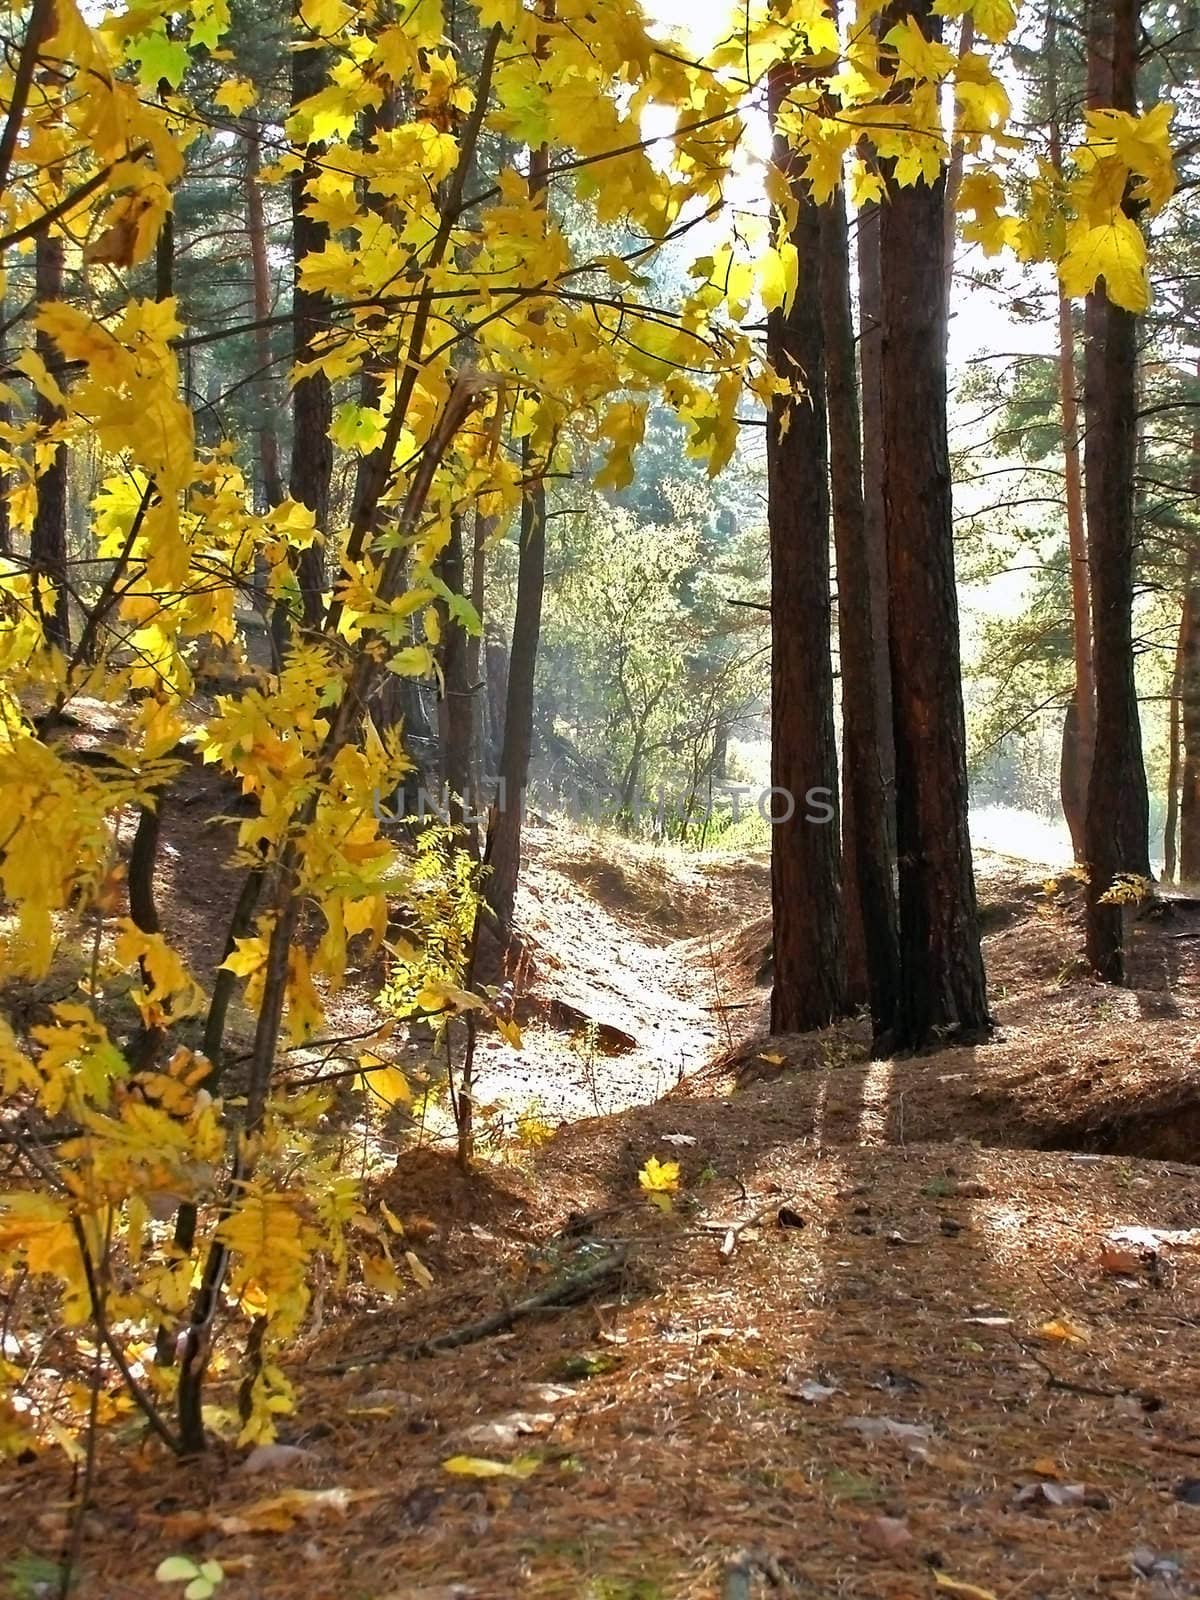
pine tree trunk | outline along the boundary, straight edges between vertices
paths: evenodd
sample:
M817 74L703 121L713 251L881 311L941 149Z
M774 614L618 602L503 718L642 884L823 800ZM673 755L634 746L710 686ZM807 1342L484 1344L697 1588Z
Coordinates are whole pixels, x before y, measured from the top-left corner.
M441 653L443 688L439 722L441 778L450 795L449 806L451 822L457 827L465 827L468 847L473 855L477 855L478 843L476 825L465 821L465 813L475 814L470 797L473 705L468 666L468 637L460 622L448 616L443 622ZM462 594L465 589L465 561L461 512L451 515L449 537L441 558L441 577L452 594Z
M957 240L957 217L956 208L964 174L965 146L960 140L953 143L947 168L943 229L943 290L945 299L947 343L948 336ZM961 58L972 50L975 42L975 21L972 13L968 11L963 15L958 44L958 53Z
M485 893L505 939L511 935L520 862L524 801L531 757L536 665L540 636L545 573L545 527L546 497L543 479L526 440L523 447L523 475L527 481L522 505L516 604L507 676L498 793L489 826L487 858L491 869Z
M379 107L367 107L360 116L361 142L365 150L378 133L393 128L397 120L396 94L386 95ZM378 452L360 455L356 472L352 521L358 518L359 508L375 494L374 480L378 464ZM359 380L359 403L363 408L379 407L384 394L384 380L378 364L368 359L364 361ZM399 718L403 695L416 693L415 682L403 679L400 687L386 686L379 700L377 713L381 727L392 726ZM361 186L360 200L365 209L383 216L385 210L381 198L370 191L364 182ZM410 736L413 730L410 723L408 730ZM408 689L401 688L404 683L409 685ZM368 331L373 324L368 320Z
M1168 711L1169 727L1169 744L1164 843L1163 881L1171 883L1176 880L1178 864L1179 796L1182 755L1182 732L1181 723L1183 679L1189 632L1189 615L1192 580L1192 565L1190 561L1186 578L1172 674Z
M934 185L892 186L881 216L883 473L889 582L889 613L896 778L901 980L895 1043L901 1047L920 1048L953 1037L979 1037L990 1027L968 829L968 803L947 421L944 267L944 174ZM927 0L913 0L888 16L913 16L930 39L940 36L940 23Z
M814 786L837 796L838 783L830 642L831 612L829 549L830 519L820 272L820 212L804 186L794 181L797 215L792 235L800 261L799 283L790 308L769 313L766 342L772 367L804 390L775 400L767 430L768 520L771 561L771 773L776 821L770 833L774 968L771 1016L772 1031L803 1031L824 1026L848 1011L838 826L807 821L805 796ZM786 92L782 71L774 73L769 87L773 112ZM773 158L784 172L790 163L786 140L776 135Z
M1086 798L1095 740L1095 695L1092 650L1091 600L1078 419L1075 332L1071 301L1059 285L1058 294L1058 378L1063 441L1065 499L1071 579L1074 671L1075 675L1074 703L1065 720L1060 774L1063 811L1069 828L1075 861L1082 862L1086 859L1085 832ZM1061 174L1063 162L1058 89L1057 13L1052 5L1047 12L1045 40L1050 106L1049 151L1052 168Z
M836 555L842 719L842 842L848 972L852 1001L869 1000L876 1037L892 1030L898 985L898 928L888 824L891 795L884 781L882 709L877 692L876 657L886 650L886 614L875 610L864 504L861 432L850 287L847 221L844 191L838 189L831 203L821 208L821 284L834 537Z
M471 787L476 801L482 793L485 742L486 700L485 669L482 632L486 606L486 558L492 523L477 512L474 519L470 598L480 630L468 636L466 643L466 675L470 696L471 736L469 765Z
M259 180L260 146L258 130L255 126L244 135L245 152L244 189L247 233L251 266L253 318L259 325L255 331L256 390L259 413L257 428L262 493L267 507L278 505L284 498L278 439L274 424L274 389L269 329L265 325L272 312L272 295L261 184Z
M291 497L311 509L319 533L328 533L333 453L329 432L332 421L332 391L328 377L316 373L296 383L293 393L293 432L289 487ZM326 295L300 287L300 265L306 255L322 250L329 237L327 225L306 215L306 185L316 175L323 146L312 146L304 167L292 176L293 328L295 359L299 362L311 360L315 343L328 323L328 301ZM325 564L323 547L319 543L298 552L296 562L304 626L319 627L324 608ZM320 49L304 49L292 53L292 106L296 106L320 90L326 79L326 62Z
M1084 510L1076 395L1076 368L1074 330L1070 301L1059 291L1059 367L1060 401L1063 428L1064 472L1071 580L1075 685L1072 710L1064 727L1061 796L1077 863L1086 860L1085 821L1086 801L1095 744L1095 686L1093 664L1091 587L1088 570L1088 542Z
M1085 471L1096 699L1096 733L1085 830L1089 880L1087 903L1087 957L1094 970L1109 982L1125 980L1124 907L1104 903L1102 898L1120 872L1149 876L1148 804L1134 668L1132 625L1137 386L1137 325L1135 316L1112 303L1101 286L1087 300ZM1096 6L1089 38L1089 75L1098 92L1111 88L1110 103L1120 110L1135 110L1138 0L1113 0L1112 8Z
M145 804L140 806L128 864L128 890L130 918L140 931L153 935L162 931L154 891L164 806L168 789L165 783L155 787ZM156 243L155 299L161 302L171 298L174 292L175 230L173 212L167 212ZM131 1062L143 1069L152 1062L163 1041L165 1031L159 1026L143 1026L132 1040L128 1050ZM149 976L142 962L143 981L148 982Z
M1200 882L1200 581L1200 557L1193 551L1188 560L1176 669L1178 680L1178 724L1181 728L1183 745L1179 818L1179 865L1181 881ZM1192 433L1193 468L1192 491L1200 501L1200 429L1199 425Z
M491 870L484 890L504 940L511 937L520 863L524 800L532 748L535 682L545 580L546 528L546 494L544 476L551 463L537 461L528 438L522 440L522 477L525 484L521 508L520 545L514 625L508 661L498 792L489 822L486 856ZM545 145L530 152L528 185L531 196L544 207L549 168L549 150Z
M1078 864L1086 860L1085 827L1090 756L1086 760L1081 739L1079 701L1078 694L1073 692L1065 711L1061 740L1059 782L1061 804L1072 842L1072 857Z
M507 646L498 632L489 630L484 636L484 654L486 665L486 684L487 736L484 757L489 773L498 773L503 749L505 717L508 690L509 658Z
M1193 583L1184 601L1180 706L1184 750L1180 791L1179 842L1179 874L1181 883L1200 883L1200 585Z
M10 511L8 501L8 478L7 473L0 472L0 557L11 557L12 551ZM12 414L10 402L0 394L0 428L6 427L11 421ZM0 292L0 325L7 321L6 301L4 295ZM4 280L4 272L5 264L3 254L0 252L0 285Z
M865 542L872 619L875 626L872 655L872 668L880 767L880 785L885 798L884 815L894 894L896 850L895 783L890 652L888 641L888 579L883 491L882 358L882 287L880 275L880 206L871 202L860 209L857 219L857 259L859 294L859 356L863 435L863 485Z
M67 587L67 486L68 454L65 444L58 445L48 466L37 476L36 508L30 541L30 562L32 571L53 586L53 600L40 585L36 601L47 641L66 653L70 646L69 597ZM48 230L37 236L35 251L35 293L39 303L60 300L63 292L65 249L63 237ZM47 429L62 419L60 410L50 399L38 393L35 410L38 423ZM47 334L38 329L34 344L43 361L52 366L57 358L57 348Z

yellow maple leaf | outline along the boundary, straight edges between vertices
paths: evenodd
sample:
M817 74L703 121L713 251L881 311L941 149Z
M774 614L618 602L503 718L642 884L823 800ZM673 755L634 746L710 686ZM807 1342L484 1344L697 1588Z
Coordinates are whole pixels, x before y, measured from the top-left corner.
M445 1460L442 1465L444 1470L454 1475L481 1478L507 1478L526 1479L538 1470L541 1464L537 1457L527 1455L519 1457L510 1462L506 1462L463 1455L458 1455Z
M673 1194L679 1190L681 1179L680 1164L675 1161L660 1162L656 1157L650 1156L638 1174L638 1180L641 1187L650 1194Z
M363 1080L366 1087L389 1107L399 1104L410 1105L412 1101L412 1090L407 1078L401 1069L370 1051L359 1056L359 1065L363 1071Z
M434 1280L431 1272L414 1252L407 1249L404 1253L404 1259L417 1283L423 1288L427 1289L432 1287Z
M1013 0L933 0L932 13L948 18L960 18L969 14L973 19L976 31L984 38L994 43L1000 43L1011 33L1016 23L1016 8Z
M1045 1322L1038 1327L1037 1331L1040 1336L1059 1342L1086 1344L1090 1341L1088 1333L1065 1317L1056 1317Z
M935 1570L933 1574L936 1586L952 1594L960 1596L965 1600L999 1600L994 1592L979 1586L956 1579L939 1570Z
M798 276L798 255L796 245L788 240L776 247L768 248L760 259L759 292L765 309L769 311L786 307L795 293Z
M302 1042L321 1026L324 1019L324 1008L313 983L307 954L300 946L294 946L289 953L289 965L287 985L287 1028L290 1041L294 1044Z
M956 64L956 56L948 47L926 37L915 17L908 15L886 34L883 41L895 51L898 59L896 76L938 83L948 76Z
M495 1023L497 1030L501 1035L513 1048L518 1050L523 1048L523 1040L519 1026L513 1019L496 1016Z
M1093 226L1085 219L1071 224L1067 231L1067 250L1058 267L1060 279L1066 292L1073 297L1084 297L1093 291L1099 279L1103 277L1110 300L1125 310L1137 313L1147 310L1150 302L1146 241L1138 224L1118 210L1107 220Z
M253 83L242 77L233 77L225 80L218 88L214 96L214 104L229 111L235 116L239 115L257 100L257 91Z

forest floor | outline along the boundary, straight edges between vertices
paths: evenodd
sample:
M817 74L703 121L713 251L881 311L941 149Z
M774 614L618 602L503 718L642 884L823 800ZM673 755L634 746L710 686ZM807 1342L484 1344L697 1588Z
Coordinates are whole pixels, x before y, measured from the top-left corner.
M435 1281L398 1304L356 1288L315 1316L293 1363L302 1398L277 1450L250 1462L224 1444L199 1463L173 1464L152 1444L104 1436L74 1591L86 1600L177 1595L152 1577L166 1554L218 1560L229 1600L509 1600L753 1600L770 1595L859 1600L1053 1600L1200 1595L1200 1065L1200 910L1183 901L1134 924L1135 987L1114 993L1083 973L1078 884L993 855L978 861L995 1041L909 1061L869 1062L861 1024L802 1037L766 1037L767 870L765 858L699 857L537 827L521 897L523 1052L486 1038L479 1086L492 1148L468 1176L458 1172L437 1128L375 1140L368 1196L403 1219ZM73 1509L71 1472L53 1450L0 1478L0 1595L34 1596L63 1548ZM204 793L169 809L160 893L201 971L214 960L229 890ZM680 1163L680 1188L668 1213L649 1205L636 1176L649 1157ZM372 1014L374 974L365 971L337 1002L331 1032ZM501 1312L516 1317L509 1328L432 1355L416 1347ZM461 1476L444 1465L460 1455L500 1464L496 1477Z

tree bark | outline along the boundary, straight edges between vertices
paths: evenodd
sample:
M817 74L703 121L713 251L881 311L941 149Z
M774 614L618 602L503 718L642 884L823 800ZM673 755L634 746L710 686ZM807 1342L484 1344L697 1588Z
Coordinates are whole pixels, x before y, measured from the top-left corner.
M1089 783L1085 838L1089 876L1087 903L1087 957L1094 970L1109 982L1125 981L1124 908L1102 900L1118 873L1149 875L1148 802L1135 680L1132 629L1137 383L1137 325L1135 316L1112 303L1101 286L1088 299L1086 315L1085 444L1086 505L1092 602L1096 708L1095 751ZM1089 79L1098 92L1110 88L1109 102L1118 110L1135 111L1138 0L1114 0L1111 6L1094 5L1089 36Z
M948 343L950 314L957 240L957 202L964 174L965 148L961 141L953 141L947 168L943 229L943 287L946 311L946 335ZM972 13L968 10L963 16L960 31L958 51L960 58L973 49L975 38L975 21Z
M1062 802L1077 863L1086 860L1085 823L1086 800L1095 746L1095 683L1093 666L1091 589L1088 568L1088 542L1084 509L1076 394L1076 367L1074 329L1070 301L1059 288L1059 381L1063 436L1065 488L1072 601L1072 628L1075 681L1072 716L1064 727ZM1067 727L1072 731L1072 743L1067 745Z
M1182 604L1171 683L1168 712L1169 725L1168 732L1169 746L1164 841L1163 881L1170 883L1176 880L1178 864L1179 796L1182 760L1182 733L1181 722L1183 678L1190 626L1189 616L1192 581L1192 570L1190 562Z
M546 467L536 464L527 440L523 444L523 474L527 481L522 506L516 605L508 666L498 790L489 825L487 859L491 869L485 892L504 938L511 936L520 861L524 798L531 759L536 665L540 636L545 574L546 495L542 473Z
M848 973L851 1000L869 999L875 1036L881 1037L893 1027L899 975L898 925L888 822L891 799L881 749L885 739L884 709L879 702L876 658L886 651L886 610L876 608L864 501L862 445L850 285L847 219L844 191L840 189L820 214L822 314L828 415L834 541L836 554L842 721L842 843Z
M1086 859L1085 834L1086 797L1095 742L1095 693L1092 653L1091 600L1078 419L1075 333L1071 301L1058 285L1058 374L1063 443L1065 500L1071 580L1073 657L1075 676L1074 707L1065 720L1060 774L1063 811L1070 831L1075 860L1082 863ZM1048 8L1045 38L1050 104L1049 150L1051 165L1057 173L1062 171L1062 143L1058 96L1057 14L1053 5Z
M480 515L477 511L474 517L470 599L480 630L469 635L466 641L466 676L470 693L471 737L469 763L471 784L476 799L482 794L486 719L485 668L483 642L483 624L486 606L486 556L492 525L491 520Z
M505 713L508 692L509 658L508 649L499 631L486 631L484 638L484 655L486 670L486 692L487 728L485 757L489 771L498 772L503 748Z
M67 587L67 487L68 453L64 442L56 447L50 462L37 478L36 507L30 542L30 561L32 572L53 586L52 605L43 587L39 585L36 601L46 640L65 653L70 649L69 597ZM65 247L63 237L48 229L37 236L35 251L35 294L40 303L59 300L63 294ZM48 429L62 420L62 413L52 400L38 393L34 412L39 425ZM57 358L57 348L50 336L39 329L35 336L35 348L45 363L52 366Z
M290 496L312 510L320 534L328 533L333 452L329 431L332 421L332 391L329 379L321 372L298 381L293 392L293 434L289 484ZM326 295L300 287L300 264L307 255L321 250L329 238L327 225L305 214L307 183L316 176L323 146L310 146L304 167L293 175L291 185L293 275L293 333L295 358L299 363L313 359L314 346L328 323L329 304ZM319 542L297 553L296 564L304 626L318 627L324 610L325 562L323 545ZM324 52L314 48L292 53L292 106L296 106L319 91L327 78Z
M881 788L884 794L888 855L892 868L894 894L896 850L895 780L890 653L888 641L888 580L883 486L882 361L882 294L880 250L881 213L878 204L870 203L860 209L857 220L857 261L859 292L859 355L863 434L863 485L865 542L872 617L876 627L872 659Z
M154 891L163 812L169 786L161 784L153 789L146 803L139 807L137 824L131 846L128 870L128 890L130 918L142 932L153 935L162 931ZM161 302L172 297L174 290L175 229L173 212L167 212L156 242L155 299ZM130 1042L127 1052L132 1063L139 1068L147 1068L161 1048L165 1032L160 1026L143 1026ZM142 962L143 982L149 987L149 974Z
M968 827L968 801L947 423L947 388L943 259L945 174L935 184L901 188L891 180L881 219L883 475L889 585L889 618L896 778L901 984L894 1043L899 1047L918 1048L951 1038L983 1036L990 1027ZM931 39L941 34L929 0L914 0L888 13L898 21L911 15Z
M491 869L484 891L504 939L511 938L520 862L524 798L532 749L535 679L545 580L546 528L546 494L544 476L551 461L537 461L528 437L522 441L522 474L525 485L522 502L516 605L508 666L498 791L489 822L486 857ZM544 145L530 152L528 187L534 201L544 207L549 168L549 149Z
M394 128L397 120L396 95L390 93L378 107L368 107L362 112L360 122L362 147L366 150L378 133ZM377 407L383 399L384 385L380 363L366 361L361 371L359 387L359 404L364 407ZM372 494L378 451L360 456L355 480L355 506L361 505ZM360 200L366 209L384 216L386 208L381 198L370 191L363 183Z
M245 163L243 183L251 269L254 322L261 324L254 333L256 367L255 386L259 411L258 425L260 485L267 507L278 505L284 498L278 439L274 424L274 390L269 329L264 325L272 312L272 295L261 184L259 180L260 158L260 138L256 124L244 133Z
M475 823L466 819L475 813L470 797L473 706L468 667L468 637L461 623L452 617L445 617L443 623L441 654L443 689L439 721L441 779L449 794L449 809L451 824L465 828L467 845L472 855L478 855L478 838ZM451 515L449 537L441 558L441 575L450 592L461 595L465 589L465 560L461 512Z
M8 500L8 474L0 471L0 557L11 557L12 551L10 510ZM10 402L6 399L0 396L0 426L7 426L11 421L12 416ZM0 325L7 320L6 297L0 293ZM0 252L0 282L3 282L5 264L3 254Z
M1193 583L1184 601L1180 707L1184 748L1180 800L1179 874L1181 883L1200 882L1200 585Z
M1200 554L1192 551L1188 560L1176 666L1178 707L1172 730L1181 729L1183 746L1179 816L1179 865L1181 881L1200 881L1200 581ZM1200 429L1199 425L1192 433L1193 493L1200 501Z
M774 791L771 863L774 969L771 1014L772 1031L803 1031L825 1026L848 1010L837 818L825 824L807 821L805 795L820 787L836 798L838 786L830 633L830 514L820 271L821 233L819 210L805 186L793 179L797 213L792 235L801 265L798 286L790 308L771 311L767 325L767 348L773 370L796 384L797 393L775 398L767 429L768 521L771 560L771 780ZM776 113L786 93L785 73L777 69L770 82L771 109ZM773 159L785 173L791 164L786 140L776 134Z

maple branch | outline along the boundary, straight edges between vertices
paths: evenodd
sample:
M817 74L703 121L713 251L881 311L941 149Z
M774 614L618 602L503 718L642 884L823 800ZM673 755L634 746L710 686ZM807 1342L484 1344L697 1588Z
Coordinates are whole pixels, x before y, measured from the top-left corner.
M145 1417L151 1429L174 1454L179 1454L179 1442L134 1376L129 1363L108 1325L103 1308L103 1302L93 1260L81 1220L73 1214L71 1225L81 1255L93 1317L100 1340L108 1350L131 1396Z
M133 548L144 522L155 486L151 479L146 485L122 547L94 605L87 612L86 622L65 674L63 698L75 668L88 659L99 629L117 598L117 590L131 557Z
M87 199L108 181L118 163L110 163L28 223L0 238L0 253L14 245L42 234L54 223ZM136 161L149 152L149 146L142 146L122 159Z
M9 111L0 140L0 194L5 190L37 63L40 48L54 14L54 0L34 0L14 79L9 101Z

